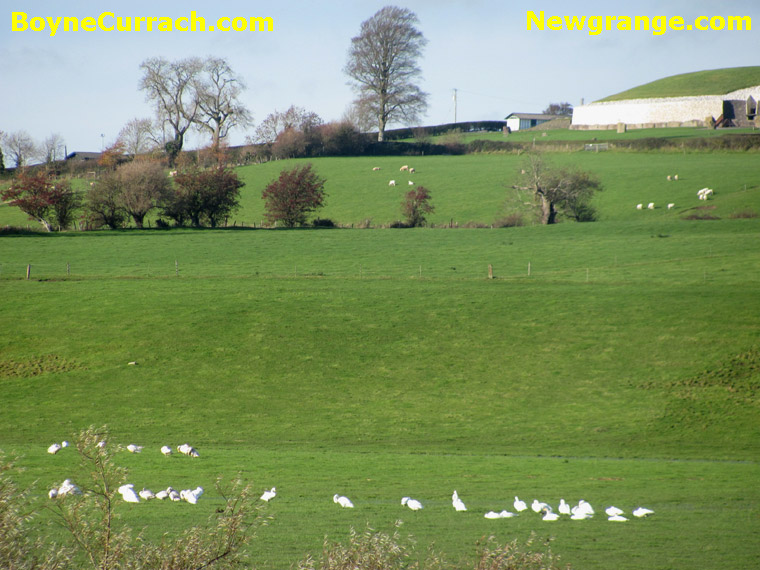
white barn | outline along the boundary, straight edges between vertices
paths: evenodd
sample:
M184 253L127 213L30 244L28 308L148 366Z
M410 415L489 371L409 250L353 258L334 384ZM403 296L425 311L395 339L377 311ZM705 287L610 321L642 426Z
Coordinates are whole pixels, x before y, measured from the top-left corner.
M705 126L711 117L720 126L737 126L744 127L753 126L757 116L758 102L760 98L760 86L755 86L720 95L639 99L599 102L574 107L571 129L590 130L609 129L624 125L628 128L644 128L690 126Z
M557 118L557 115L540 114L532 113L512 113L505 118L508 127L510 131L515 131L528 129Z

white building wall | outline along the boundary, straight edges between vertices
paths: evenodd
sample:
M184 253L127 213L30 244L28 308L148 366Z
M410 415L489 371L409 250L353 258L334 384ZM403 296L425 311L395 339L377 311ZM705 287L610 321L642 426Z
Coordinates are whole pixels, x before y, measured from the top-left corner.
M701 124L708 117L718 118L723 112L723 100L746 100L751 94L756 100L760 95L760 85L722 95L714 95L691 97L681 97L625 100L608 102L600 102L574 107L571 128L586 128L599 127L606 128L622 123L627 125L639 127L679 123L694 123Z

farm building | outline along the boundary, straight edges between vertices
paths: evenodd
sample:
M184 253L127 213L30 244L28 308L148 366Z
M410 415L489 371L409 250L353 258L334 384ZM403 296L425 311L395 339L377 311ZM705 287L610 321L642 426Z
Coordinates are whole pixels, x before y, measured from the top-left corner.
M657 80L589 104L574 107L571 129L643 128L691 126L750 127L757 125L757 111L760 98L760 67L746 67L701 71L672 76Z
M602 101L575 107L571 127L573 129L601 129L616 128L618 124L624 124L629 128L675 127L682 126L705 126L711 117L715 121L717 126L729 126L748 127L753 126L757 114L758 100L760 96L760 85L721 95L636 99L613 101Z
M530 113L512 113L505 118L508 127L510 131L514 131L528 129L557 118L557 116L555 115Z

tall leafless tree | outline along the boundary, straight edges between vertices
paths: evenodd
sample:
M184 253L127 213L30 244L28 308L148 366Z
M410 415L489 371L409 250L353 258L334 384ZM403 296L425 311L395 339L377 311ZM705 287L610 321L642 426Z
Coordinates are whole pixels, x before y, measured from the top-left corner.
M26 131L23 130L10 133L4 135L1 141L5 150L6 155L12 160L16 168L24 167L34 155L36 151L36 146L31 136Z
M48 164L64 158L64 147L65 145L63 137L57 133L53 133L43 141L42 145L37 150L37 158Z
M174 139L165 144L171 165L183 148L185 134L195 123L200 111L200 102L196 87L203 69L203 63L200 58L192 57L170 62L162 57L154 57L143 61L140 67L144 72L140 84L140 89L146 92L146 96L155 106L158 119L164 124L170 126L174 134Z
M161 145L161 140L160 136L156 136L153 120L146 118L134 118L125 124L118 134L117 141L121 143L125 152L130 155L135 156L139 154L147 153L156 147Z
M251 113L240 100L241 93L246 88L244 82L234 72L224 58L208 57L203 63L203 71L202 76L196 83L199 111L195 121L201 131L210 132L212 139L211 150L218 151L221 140L226 138L230 130L235 127L245 127L251 124L252 118Z
M378 141L383 141L386 127L389 123L402 121L408 124L417 121L427 108L427 95L414 83L422 74L417 62L427 41L416 27L418 20L417 15L407 9L387 5L369 19L362 23L359 35L352 39L344 72L352 79L351 83L358 96L355 104L360 111L375 118L378 126Z

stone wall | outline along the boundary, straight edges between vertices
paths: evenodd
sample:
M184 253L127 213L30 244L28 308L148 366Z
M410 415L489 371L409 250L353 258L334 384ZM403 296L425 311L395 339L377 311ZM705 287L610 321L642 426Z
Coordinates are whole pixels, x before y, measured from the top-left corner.
M580 106L574 108L571 128L584 130L589 129L614 129L620 124L624 124L629 128L675 127L682 126L704 126L706 118L711 117L717 119L723 112L724 100L746 100L751 95L757 100L760 96L760 85L722 95L642 99L636 99L606 102L598 102Z

